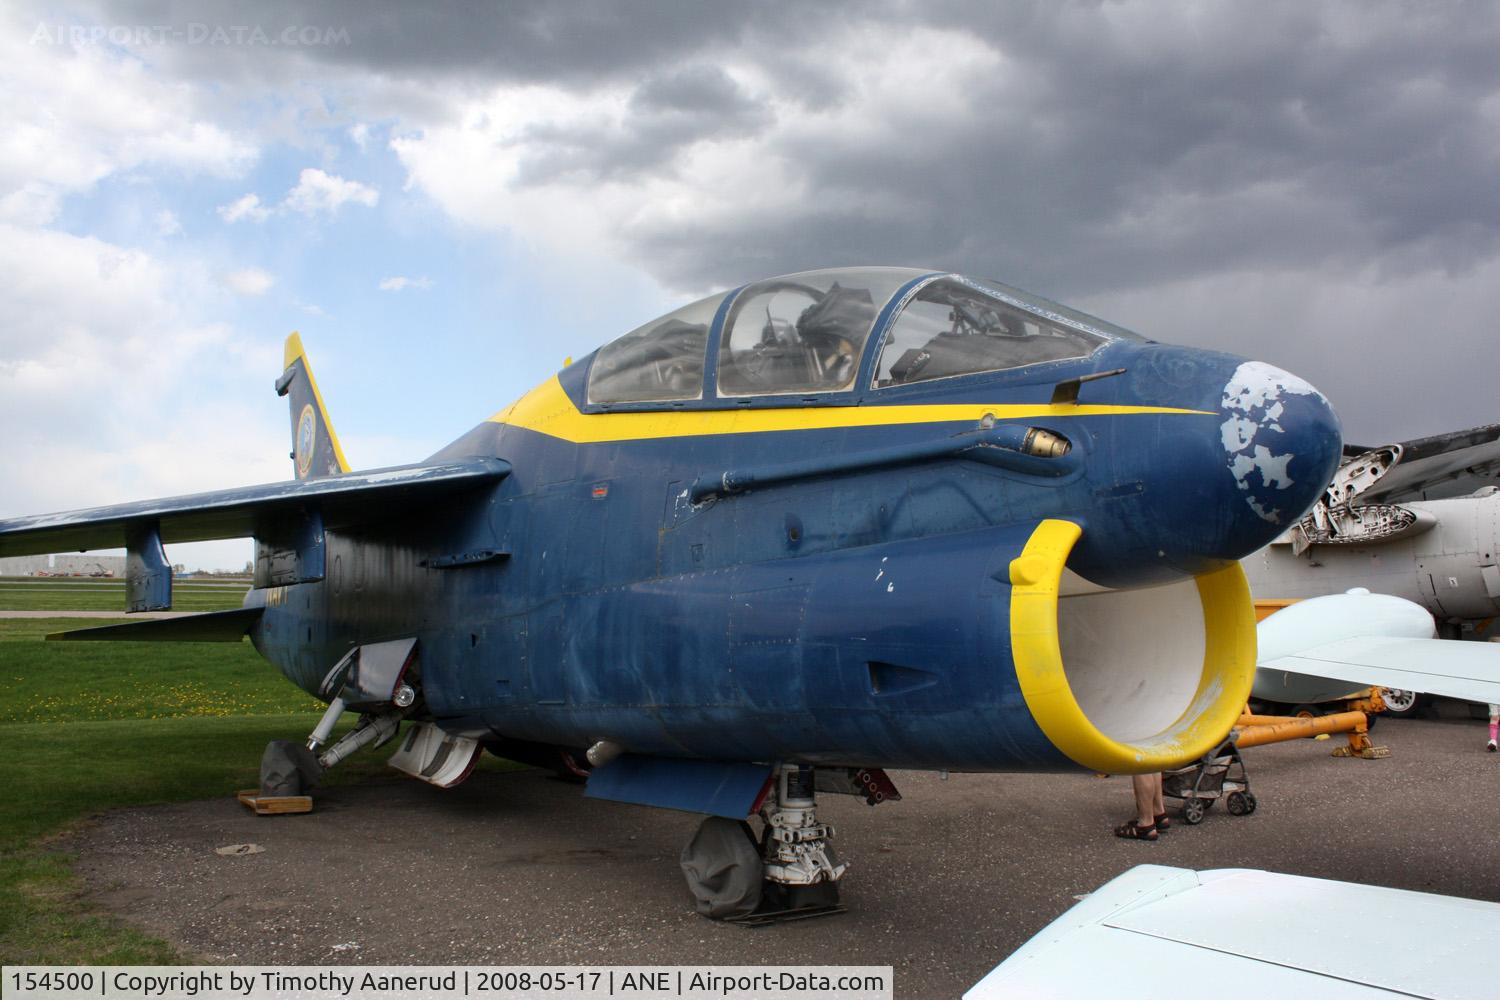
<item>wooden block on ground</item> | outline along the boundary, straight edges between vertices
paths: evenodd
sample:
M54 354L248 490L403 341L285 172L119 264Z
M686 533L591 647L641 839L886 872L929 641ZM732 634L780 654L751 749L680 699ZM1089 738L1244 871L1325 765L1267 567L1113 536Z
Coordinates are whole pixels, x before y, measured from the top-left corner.
M312 796L262 796L257 789L238 791L237 800L254 811L258 815L271 815L305 813L311 812L313 808Z

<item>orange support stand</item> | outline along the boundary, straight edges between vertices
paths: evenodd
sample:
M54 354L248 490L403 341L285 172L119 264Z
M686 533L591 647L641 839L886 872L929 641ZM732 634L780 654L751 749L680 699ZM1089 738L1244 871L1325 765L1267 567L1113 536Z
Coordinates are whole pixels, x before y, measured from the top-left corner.
M1235 745L1241 749L1323 734L1348 733L1348 744L1335 749L1332 755L1338 757L1357 757L1363 759L1377 759L1389 756L1389 748L1373 746L1369 738L1368 713L1381 711L1385 708L1377 689L1372 688L1365 697L1348 702L1349 711L1308 718L1297 718L1251 715L1247 709L1237 720L1234 735Z

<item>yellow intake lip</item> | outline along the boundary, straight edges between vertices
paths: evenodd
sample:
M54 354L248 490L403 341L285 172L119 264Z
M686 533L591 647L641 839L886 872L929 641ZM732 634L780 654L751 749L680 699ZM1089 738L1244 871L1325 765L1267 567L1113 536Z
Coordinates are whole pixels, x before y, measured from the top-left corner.
M1083 530L1073 522L1051 519L1041 522L1009 569L1012 588L1010 615L1011 643L1016 673L1025 702L1042 731L1062 753L1085 768L1112 774L1150 773L1184 766L1216 747L1229 732L1249 696L1254 677L1256 654L1255 614L1246 578L1238 562L1195 578L1203 619L1203 659L1194 694L1174 721L1152 736L1128 741L1116 740L1099 728L1076 699L1063 659L1059 633L1059 589L1065 562ZM1158 665L1120 663L1119 669L1152 670Z

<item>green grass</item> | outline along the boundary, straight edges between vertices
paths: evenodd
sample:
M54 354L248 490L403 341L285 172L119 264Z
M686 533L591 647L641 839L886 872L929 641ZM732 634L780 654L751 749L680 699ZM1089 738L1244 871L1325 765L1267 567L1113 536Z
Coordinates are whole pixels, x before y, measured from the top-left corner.
M299 712L322 712L323 705L293 686L256 653L248 641L225 643L41 642L41 637L50 632L111 623L107 620L49 619L0 619L0 723L67 722L91 720L253 716Z
M0 619L0 736L9 769L0 802L0 962L6 965L173 964L193 961L164 942L132 930L91 906L72 867L73 858L58 846L57 836L103 809L225 796L257 784L260 757L268 740L304 737L314 726L323 706L291 685L247 644L58 643L41 641L45 633L108 622L61 619ZM399 779L385 765L388 749L358 754L327 775L326 785ZM482 767L507 769L515 765L489 758Z
M0 581L0 610L83 611L110 611L124 613L126 608L125 588L122 582L87 583L65 579L45 583L27 584ZM173 611L196 612L234 609L241 607L245 588L196 587L179 583L173 586Z

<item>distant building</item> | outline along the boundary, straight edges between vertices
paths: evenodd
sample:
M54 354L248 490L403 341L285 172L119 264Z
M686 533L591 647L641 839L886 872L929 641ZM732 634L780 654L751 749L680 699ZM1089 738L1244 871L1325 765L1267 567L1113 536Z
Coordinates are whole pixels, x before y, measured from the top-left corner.
M88 554L44 555L0 558L0 576L80 575L85 576L120 577L124 576L126 558L122 556L100 556Z

